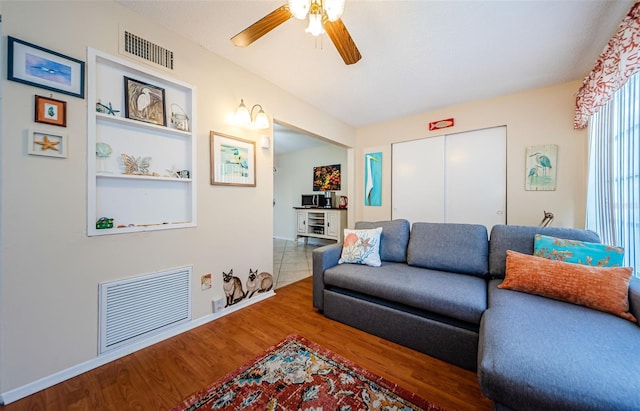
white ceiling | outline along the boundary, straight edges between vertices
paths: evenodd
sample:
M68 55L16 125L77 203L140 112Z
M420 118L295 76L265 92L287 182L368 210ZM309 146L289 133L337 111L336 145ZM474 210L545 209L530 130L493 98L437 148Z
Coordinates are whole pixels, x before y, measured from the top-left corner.
M228 41L231 37L287 1L214 0L118 0L125 6L181 34L208 49L255 73L301 99L354 127L359 127L462 103L584 78L633 3L633 0L534 0L488 1L348 0L342 19L363 56L356 65L346 66L328 38L323 36L321 42L304 32L305 22L291 19L246 48L236 48Z

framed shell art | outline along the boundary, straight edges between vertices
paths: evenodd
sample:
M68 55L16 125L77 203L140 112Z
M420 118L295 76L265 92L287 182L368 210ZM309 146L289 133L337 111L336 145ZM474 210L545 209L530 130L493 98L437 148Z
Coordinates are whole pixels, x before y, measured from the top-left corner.
M67 158L67 140L65 135L57 133L49 133L44 131L29 129L27 132L27 153L31 155L62 158Z
M210 136L211 164L211 185L220 185L254 187L256 186L256 165L255 142L238 138L228 135L211 131Z
M124 76L125 100L125 118L132 119L162 126L166 126L165 90L157 86L137 80Z

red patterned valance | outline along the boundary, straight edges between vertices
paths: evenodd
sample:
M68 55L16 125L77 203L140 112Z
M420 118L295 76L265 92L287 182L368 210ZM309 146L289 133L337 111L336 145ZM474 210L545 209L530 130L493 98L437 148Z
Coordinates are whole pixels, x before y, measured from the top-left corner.
M585 80L576 97L576 111L574 121L574 128L583 128L587 126L589 117L610 100L615 92L621 88L631 76L640 70L640 2L636 2L620 25L617 32L610 40L595 64L594 68Z

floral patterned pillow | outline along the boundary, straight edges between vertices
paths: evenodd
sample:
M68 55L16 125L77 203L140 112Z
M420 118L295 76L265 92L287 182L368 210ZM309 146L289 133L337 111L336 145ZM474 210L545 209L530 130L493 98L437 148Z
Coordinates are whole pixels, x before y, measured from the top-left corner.
M619 267L623 265L624 252L624 248L610 246L603 244L564 239L536 234L534 242L534 255L548 259L591 266L612 267Z
M355 230L347 229L344 230L344 239L342 253L338 264L349 263L362 264L376 267L381 266L381 261L379 253L380 242L380 238L383 228L379 227L374 229Z

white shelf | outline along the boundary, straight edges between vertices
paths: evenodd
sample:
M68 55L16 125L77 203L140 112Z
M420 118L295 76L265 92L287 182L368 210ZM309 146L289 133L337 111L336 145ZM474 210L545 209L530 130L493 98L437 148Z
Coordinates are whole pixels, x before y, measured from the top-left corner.
M191 132L176 129L145 122L107 114L96 112L95 115L97 121L111 122L138 129L144 129L159 133L164 133L178 136L191 137Z
M98 172L96 174L96 178L104 178L123 179L142 180L146 180L167 181L174 182L191 183L193 179L189 178L181 178L169 177L146 175L141 175L119 174Z
M193 86L124 59L88 47L87 56L87 129L88 191L87 235L94 236L176 229L196 226L196 181L195 106L195 90ZM124 117L125 97L125 76L141 82L151 84L164 90L165 119L167 126L144 122ZM140 158L149 157L149 174L139 175L123 174L122 154ZM171 104L179 105L187 114L191 131L178 130L170 124ZM108 144L112 150L111 156L97 160L95 149L97 142ZM97 112L95 108L98 101L120 111L114 115ZM109 229L96 229L96 223L101 217L112 218L114 227ZM191 178L168 177L168 170L188 170Z

